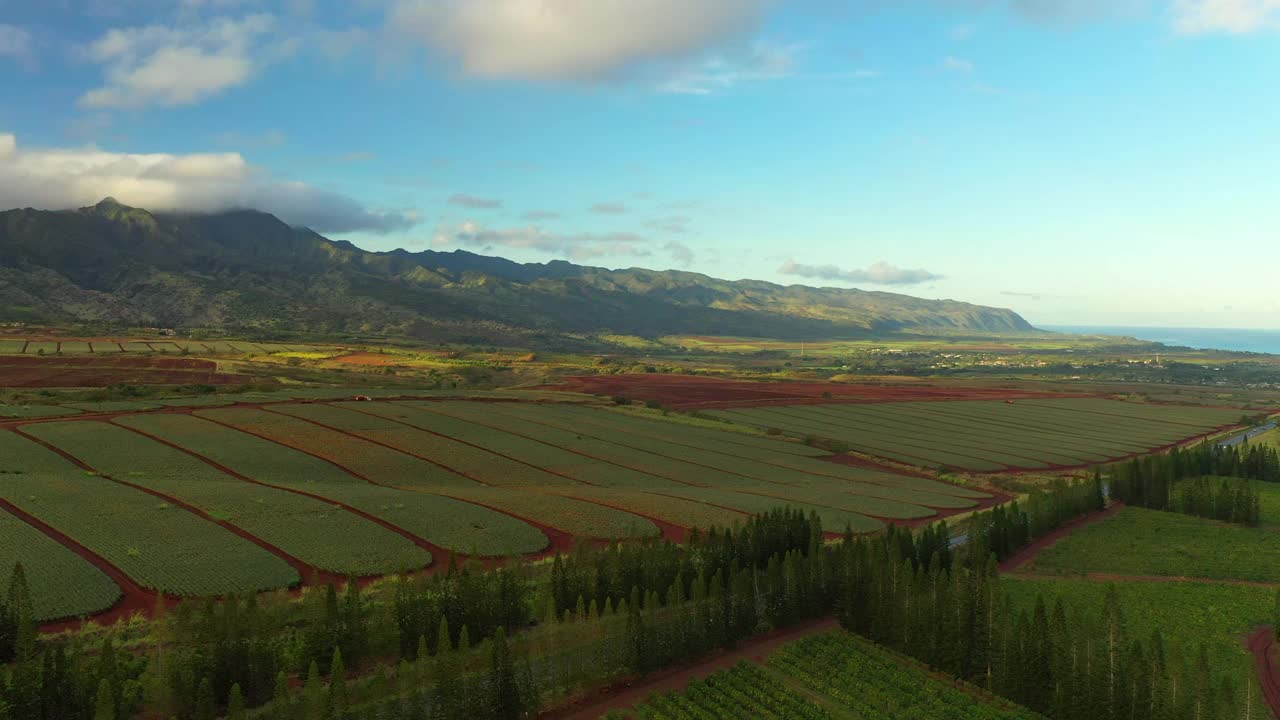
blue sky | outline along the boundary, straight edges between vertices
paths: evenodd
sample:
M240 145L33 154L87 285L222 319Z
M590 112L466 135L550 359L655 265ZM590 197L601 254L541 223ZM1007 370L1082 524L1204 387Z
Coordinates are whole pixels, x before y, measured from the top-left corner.
M351 0L47 0L0 0L0 206L75 207L107 196L154 209L208 210L251 205L370 249L466 249L530 262L559 258L612 267L682 268L721 277L857 287L1012 307L1034 323L1280 327L1280 300L1273 290L1280 232L1280 0Z

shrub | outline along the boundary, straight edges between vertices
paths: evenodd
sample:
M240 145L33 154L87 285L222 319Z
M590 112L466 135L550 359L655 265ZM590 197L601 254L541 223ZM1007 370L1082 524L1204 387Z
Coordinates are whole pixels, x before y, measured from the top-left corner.
M661 410L665 408L662 403L656 400L647 400L644 407L655 410Z
M624 396L615 396L611 398L615 405L624 406L631 404L631 400Z
M784 433L780 428L774 427L769 427L766 429L766 433L771 436L780 436Z

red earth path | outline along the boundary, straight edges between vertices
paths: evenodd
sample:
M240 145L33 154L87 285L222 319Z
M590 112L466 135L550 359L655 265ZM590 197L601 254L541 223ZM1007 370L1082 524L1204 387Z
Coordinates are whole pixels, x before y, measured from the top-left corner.
M758 381L725 379L702 376L659 374L568 376L561 385L544 386L536 389L557 390L657 401L671 408L688 410L843 402L867 403L936 400L1009 400L1043 398L1090 397L1085 395L997 388L969 388L928 385L894 386L815 382L811 381Z
M1262 693L1274 716L1280 717L1280 668L1276 664L1275 639L1273 627L1268 625L1260 627L1246 637L1245 644L1254 658Z

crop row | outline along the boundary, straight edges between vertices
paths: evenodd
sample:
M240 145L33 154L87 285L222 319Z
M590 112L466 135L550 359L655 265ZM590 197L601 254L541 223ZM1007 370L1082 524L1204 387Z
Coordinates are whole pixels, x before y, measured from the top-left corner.
M431 555L402 536L375 523L322 501L281 490L248 483L225 473L192 456L124 428L98 422L61 422L29 426L26 431L60 448L96 470L123 481L164 494L240 528L314 567L341 574L364 576L418 569L431 563ZM145 427L147 420L164 422L163 416L131 419Z
M1154 406L1098 399L1020 400L1015 403L971 401L773 407L714 411L724 418L764 427L775 427L794 434L814 434L843 441L858 450L921 465L950 465L980 471L996 470L1002 466L1035 468L1056 465L1084 465L1147 450L1232 422L1232 410Z
M638 716L646 720L722 720L726 718L755 718L785 720L832 720L834 716L822 706L789 688L777 677L758 666L743 662L729 670L721 671L703 679L691 681L685 691L651 695L647 703L636 708Z
M848 483L820 476L811 476L812 484L800 487L763 479L780 468L759 463L748 466L732 463L733 458L694 451L687 447L653 441L621 431L592 434L581 422L558 420L542 406L507 404L481 408L469 403L419 403L414 406L433 412L490 423L490 430L517 432L607 462L642 471L659 479L638 487L654 492L707 502L750 513L759 512L762 505L789 504L800 509L818 511L829 527L864 529L875 529L883 524L866 516L881 515L901 518L935 515L933 510L917 505L870 495L854 495ZM835 505L828 504L834 498L839 500ZM727 469L731 464L737 472Z
M0 483L0 497L60 531L120 568L144 587L175 595L216 595L289 586L301 581L296 571L283 560L226 529L138 490L86 473L56 453L11 432L0 432L0 457L7 472Z
M343 469L354 466L361 473L377 469L358 448L349 460L330 452L338 464L289 446L315 446L308 438L310 431L325 432L293 418L273 416L299 425L294 434L275 429L283 444L202 419L178 414L130 417L129 423L198 454L241 475L277 487L304 492L359 510L438 546L459 552L493 556L514 555L539 551L547 546L549 540L537 529L517 519L477 505L429 493L372 484ZM353 447L364 442L335 432L330 435L348 439ZM258 411L227 411L251 413L246 419L272 415ZM224 415L219 418L230 423L241 415ZM262 428L250 423L245 427ZM422 461L405 459L425 465Z
M768 661L770 668L829 698L852 716L869 720L900 718L945 718L959 720L1030 720L1041 717L1034 712L1000 701L988 701L969 691L930 675L913 661L895 656L853 635L841 631L810 637L788 644L771 656Z
M68 548L12 514L0 509L0 592L7 589L12 570L17 563L22 563L30 590L35 618L39 621L85 616L107 609L121 597L121 589L100 570Z
M679 426L644 420L638 420L583 407L544 407L539 407L542 421L563 429L575 428L594 437L619 441L631 447L734 471L739 474L776 483L808 488L821 492L836 491L935 508L966 508L974 504L969 498L987 497L983 494L967 491L955 494L956 486L930 480L836 465L806 457L785 457L786 464L770 462L775 457L764 444L745 453L743 446L716 445L715 439L681 440ZM762 443L784 446L790 444L761 438ZM865 511L880 513L868 506ZM833 482L833 478L852 482Z

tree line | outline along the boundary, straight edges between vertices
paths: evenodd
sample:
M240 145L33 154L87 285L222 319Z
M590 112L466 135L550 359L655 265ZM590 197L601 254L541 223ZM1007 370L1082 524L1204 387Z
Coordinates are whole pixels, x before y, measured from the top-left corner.
M1270 446L1242 446L1222 447L1212 443L1204 443L1189 449L1176 448L1165 454L1133 459L1114 468L1109 477L1111 497L1139 507L1176 512L1233 523L1254 526L1259 523L1261 511L1261 493L1255 481L1280 482L1280 453Z

